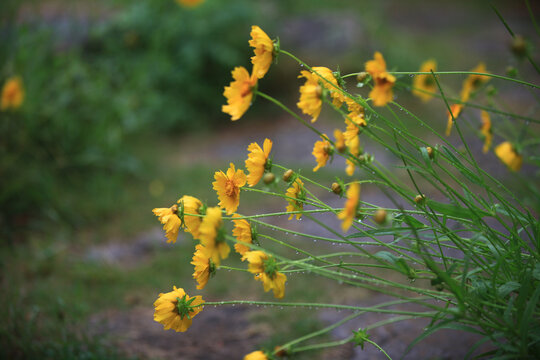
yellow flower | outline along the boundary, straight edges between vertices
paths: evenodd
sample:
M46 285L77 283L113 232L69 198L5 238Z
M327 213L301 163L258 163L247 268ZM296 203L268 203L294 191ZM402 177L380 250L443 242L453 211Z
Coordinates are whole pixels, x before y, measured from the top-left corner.
M317 166L313 168L314 173L315 172L322 167L324 167L328 161L330 157L333 152L332 144L328 141L328 138L325 133L320 137L324 140L320 141L320 140L315 142L312 154L315 158L317 162Z
M246 184L246 176L242 170L235 170L234 164L230 162L230 168L228 169L226 174L221 171L215 173L214 177L216 181L212 183L213 185L213 189L216 190L218 197L220 201L218 205L226 210L227 214L231 214L235 212L239 206L240 188Z
M230 115L233 121L240 119L250 106L253 96L253 90L257 84L257 77L249 74L247 70L243 67L235 67L232 74L234 81L230 83L230 85L226 87L223 94L227 99L227 105L222 105L222 111Z
M266 292L272 289L275 298L284 298L285 288L286 276L278 271L279 269L274 258L269 256L262 251L247 251L243 257L243 260L247 259L249 263L248 270L255 275L256 280L263 282L264 291Z
M164 330L172 329L178 332L184 332L191 326L193 317L197 315L203 308L204 301L201 296L189 297L182 288L177 288L174 285L173 291L166 293L160 293L158 298L154 303L155 310L154 315L154 321L158 322L164 325Z
M202 202L196 198L191 196L186 195L177 201L183 206L184 222L184 231L191 233L194 239L199 239L199 228L202 221L202 217L196 216L186 215L189 214L201 214L200 210L202 206Z
M358 103L352 99L348 97L345 100L349 113L353 113L364 118L364 113L365 111L363 107Z
M347 134L347 130L345 136L347 146L351 155L355 157L359 155L360 151L360 141L358 135L353 136L349 134ZM355 163L352 160L348 159L346 161L347 166L346 169L346 173L350 176L352 176L354 172L355 167ZM349 127L348 125L348 131L353 131ZM357 132L357 128L355 126L356 130Z
M206 209L206 215L203 220L199 229L199 238L201 242L212 254L211 259L217 267L221 264L221 259L226 259L229 255L231 249L225 241L225 230L223 227L223 222L221 219L221 209L217 206Z
M324 88L328 89L333 100L333 105L339 108L345 102L345 98L341 91L337 80L331 70L325 67L313 67L312 69L314 73L315 73L319 76L320 82Z
M215 265L212 259L212 249L206 247L200 244L196 244L196 250L193 256L191 264L194 265L195 270L192 276L198 283L196 288L200 290L204 288L208 281L210 276L213 276L215 272Z
M447 111L448 115L448 118L446 132L445 131L446 136L450 136L453 124L453 121L457 119L459 115L460 115L463 108L463 104L453 104L450 108L451 113Z
M243 219L239 219L237 220L233 220L234 226L232 233L235 238L239 241L234 246L236 252L243 256L247 252L251 250L251 248L241 243L253 244L252 234L252 230L250 224L247 220ZM238 214L234 214L233 217L236 218L240 217Z
M360 183L353 183L348 187L346 195L347 199L344 208L338 215L337 218L343 220L342 224L342 228L345 233L351 226L353 221L356 216L359 202L360 194Z
M254 48L255 57L250 58L253 65L253 72L258 79L262 79L267 72L273 60L274 54L274 43L262 29L258 26L252 26L250 35L252 39L249 41L249 45Z
M192 8L197 6L201 4L205 0L176 0L176 2L180 5L185 7Z
M340 152L344 152L346 148L345 139L344 135L342 131L338 129L335 129L334 131L335 143L335 148Z
M269 154L271 150L272 146L272 141L268 139L265 139L263 145L263 149L255 142L250 144L247 149L249 151L248 158L245 162L246 169L250 172L247 176L247 182L251 188L259 182L263 175L265 171L268 161Z
M372 77L374 81L374 86L369 95L375 106L384 106L393 99L393 92L392 88L395 82L395 77L387 72L385 60L380 52L375 52L373 60L366 62L365 66L366 70Z
M487 82L490 78L489 76L481 75L471 74L464 80L460 96L462 102L466 102L469 100L471 92L479 88L483 83ZM483 73L487 73L485 64L481 61L475 68L471 69L471 72Z
M0 108L0 110L15 109L19 108L22 104L24 99L25 94L21 78L19 77L12 77L7 80L2 89Z
M243 360L268 360L267 356L261 351L254 351L244 356Z
M301 109L303 113L308 115L312 117L312 122L315 122L320 114L322 106L322 88L319 82L319 78L314 74L308 71L302 70L299 78L303 77L307 80L300 88L300 98L297 106Z
M155 208L151 211L157 216L158 216L158 220L164 225L163 228L166 232L166 236L168 240L167 243L175 243L177 239L180 228L182 224L181 219L177 216L178 206L174 205L169 208Z
M413 94L421 99L422 101L426 102L430 100L437 89L436 83L434 80L432 75L416 75L413 81ZM436 72L437 68L437 63L431 59L424 62L421 66L419 72L429 72L431 71Z
M492 136L491 122L489 114L486 111L482 110L481 113L481 118L482 124L480 130L481 133L484 137L484 141L483 152L486 153L488 152L491 146L492 142Z
M523 160L522 155L518 154L513 146L510 142L506 141L497 146L495 149L495 153L504 164L511 170L515 172L520 170L522 165Z
M286 210L287 212L298 211L303 211L303 202L295 200L296 199L305 200L305 194L304 185L302 181L297 177L291 187L286 190L286 196L293 199L287 199L289 205L287 205ZM301 217L301 212L296 214L291 214L289 219L290 221L295 215L298 221Z

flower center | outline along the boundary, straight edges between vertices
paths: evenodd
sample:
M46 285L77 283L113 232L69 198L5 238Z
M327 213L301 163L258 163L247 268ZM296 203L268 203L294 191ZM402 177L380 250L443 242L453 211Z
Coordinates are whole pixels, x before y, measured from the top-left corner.
M182 298L177 297L176 310L179 315L183 321L184 316L191 320L190 312L194 312L193 308L195 307L191 305L195 298L196 297L192 297L188 301L186 293Z
M227 180L225 188L225 192L228 197L235 197L238 191L238 189L235 184L234 181L229 179L230 180Z
M278 266L277 266L275 258L271 257L270 257L265 260L263 260L264 270L264 271L272 280L275 275L275 274L278 270Z
M252 87L250 82L247 81L243 83L241 89L241 96L242 98L245 97L251 93Z

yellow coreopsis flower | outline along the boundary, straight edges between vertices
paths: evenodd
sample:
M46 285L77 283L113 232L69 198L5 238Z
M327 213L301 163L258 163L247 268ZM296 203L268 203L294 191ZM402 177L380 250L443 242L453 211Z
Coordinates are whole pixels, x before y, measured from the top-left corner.
M199 228L202 221L202 217L190 215L187 214L201 214L200 210L203 205L201 201L196 198L191 196L185 195L177 201L183 209L184 231L191 233L194 239L199 239Z
M212 207L207 209L206 216L204 217L199 229L199 237L201 244L211 251L211 258L215 265L219 267L221 259L226 259L230 252L230 248L225 239L225 230L223 226L221 211L220 207Z
M450 136L453 125L453 121L457 119L461 113L463 109L463 104L454 104L450 106L450 111L446 112L448 113L448 117L447 126L445 134L446 136Z
M338 219L342 219L342 228L345 233L351 226L353 221L356 216L359 203L360 195L360 183L352 183L348 188L346 193L347 199L345 203L344 209L337 215Z
M393 92L392 88L396 80L394 76L390 74L386 71L386 63L381 53L379 52L375 52L373 60L366 62L365 67L366 71L371 75L374 81L374 86L369 95L375 106L384 106L393 99Z
M233 121L240 119L250 106L253 98L253 91L257 84L257 78L254 74L250 75L244 67L235 67L232 74L234 81L230 83L230 85L226 87L223 94L227 99L227 105L222 105L222 111L230 115Z
M279 269L274 258L269 256L262 251L247 251L242 259L247 259L249 263L248 270L255 275L256 280L263 282L264 291L266 292L272 289L275 298L284 298L285 288L286 276L278 271Z
M230 162L230 168L228 169L226 174L221 171L215 173L214 177L216 181L212 183L213 185L213 189L216 190L218 197L220 201L218 205L226 210L227 214L231 214L235 212L239 206L240 190L246 183L246 176L242 170L235 170L234 164Z
M357 102L353 99L347 97L345 100L349 113L352 113L361 117L364 118L365 109Z
M197 315L203 308L204 301L201 296L189 297L182 288L177 288L174 285L173 291L166 293L160 293L158 298L154 303L155 310L154 315L154 321L161 323L164 327L164 330L172 329L178 332L184 332L191 326L193 317Z
M167 242L170 243L175 243L177 239L180 227L182 226L182 220L177 216L178 208L177 204L169 208L155 208L151 211L157 216L158 216L158 220L164 225L163 228L166 232Z
M243 219L236 219L238 220L233 220L234 226L232 233L233 235L238 241L234 246L236 252L243 256L247 252L251 250L251 248L241 243L253 244L252 231L250 224L247 220ZM241 217L237 214L234 214L233 217L236 218Z
M254 351L244 356L243 360L268 360L267 356L261 351Z
M464 80L460 96L462 102L466 102L469 100L471 92L472 92L479 88L485 82L489 81L490 77L485 75L471 74ZM487 73L485 64L481 61L475 68L471 69L471 72L483 73Z
M255 76L259 79L263 78L267 72L273 60L274 56L274 43L262 29L258 26L253 25L250 32L251 40L249 41L249 45L254 48L255 55L251 59L253 66L253 72Z
M491 120L488 112L487 112L483 110L481 112L481 118L482 124L480 130L481 133L484 137L484 141L483 152L486 153L488 152L491 146L492 142L492 138L493 136L491 126Z
M335 143L335 148L340 152L344 152L346 148L345 138L344 135L342 131L338 129L335 129L334 131Z
M515 149L513 145L510 142L506 141L497 146L495 149L495 153L504 164L511 170L515 172L520 170L522 166L523 158Z
M333 100L333 105L339 108L345 102L345 98L339 89L340 89L338 82L331 70L325 67L313 67L312 69L314 73L315 73L319 76L320 82L324 88L328 89Z
M302 181L297 177L294 182L290 188L288 188L285 195L291 199L287 199L288 203L289 203L286 208L286 212L299 211L303 211L303 202L294 199L305 200L305 194L304 185ZM298 221L301 217L302 213L292 214L288 217L290 221L295 215Z
M319 82L319 78L314 74L308 71L302 70L299 78L303 77L307 80L300 88L300 98L297 106L301 109L303 113L312 117L311 122L315 122L320 114L322 106L322 87Z
M5 83L2 89L1 99L0 106L0 110L15 109L19 108L22 104L24 99L25 94L21 78L19 77L10 77Z
M312 153L315 158L317 162L317 166L313 168L314 173L320 168L325 166L333 152L332 144L328 140L326 134L321 135L322 141L320 140L315 142L314 147Z
M352 132L347 135L347 130L345 135L346 143L350 153L353 156L358 156L360 152L360 142L359 138L357 134L357 127L356 130L356 135L350 135L355 131L348 126L348 131ZM348 159L346 161L347 166L346 168L346 172L350 177L354 174L355 164L352 160Z
M262 149L256 142L250 144L247 149L249 151L248 158L245 162L246 168L249 173L247 176L247 184L251 187L257 184L260 180L265 172L268 161L268 159L272 146L272 141L265 138Z
M437 89L436 83L434 80L432 75L416 75L413 81L413 94L418 97L425 102L429 101L433 96ZM434 73L437 69L437 64L435 60L430 59L424 62L421 66L419 72L428 72L433 71Z
M215 272L216 267L212 259L212 249L206 247L200 244L196 244L196 250L193 256L191 264L194 265L194 272L192 275L198 284L196 288L200 290L204 288L207 283L209 279Z

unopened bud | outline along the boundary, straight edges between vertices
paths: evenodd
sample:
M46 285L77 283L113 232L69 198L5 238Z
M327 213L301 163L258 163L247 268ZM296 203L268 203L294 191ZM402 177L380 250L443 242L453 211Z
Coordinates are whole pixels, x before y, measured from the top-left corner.
M378 224L381 225L385 223L386 223L387 218L387 214L386 210L382 209L378 209L373 216L373 220Z
M334 182L331 186L332 191L336 194L338 195L342 194L342 189L340 185L336 182Z
M516 35L513 40L511 45L511 49L514 54L519 57L522 57L526 55L527 51L527 43L523 36L519 35Z
M292 169L288 169L283 175L283 179L285 182L289 182L289 180L290 180L294 173Z
M360 72L357 76L357 80L358 82L362 82L367 78L368 74L367 72Z
M270 172L271 173L266 173L263 178L264 183L266 184L270 184L274 182L275 180L275 176L274 174Z
M426 148L429 158L432 159L434 158L434 151L432 147L428 147Z
M417 195L414 199L415 203L419 204L423 204L425 201L425 196L424 194L421 194Z

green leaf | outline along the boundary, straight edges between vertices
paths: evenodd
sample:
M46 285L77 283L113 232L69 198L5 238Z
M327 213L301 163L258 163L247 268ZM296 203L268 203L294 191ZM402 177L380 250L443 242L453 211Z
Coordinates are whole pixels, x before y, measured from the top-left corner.
M474 212L467 208L458 205L441 203L430 199L426 200L430 208L437 212L450 216L469 220L473 218L477 218L479 216L491 216L491 214L487 212L480 210L474 211Z
M512 292L520 288L521 284L517 282L513 281L509 281L498 288L498 295L501 297L505 297Z

